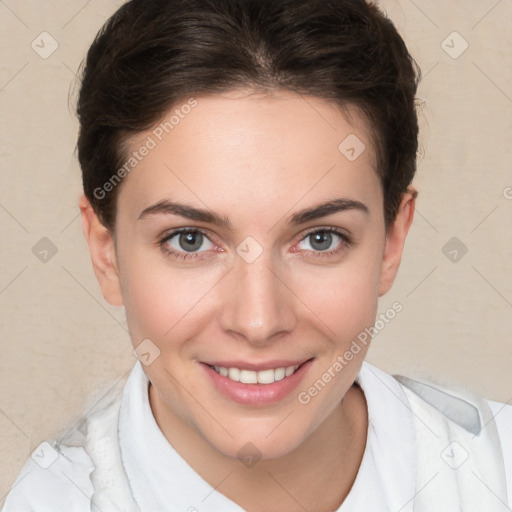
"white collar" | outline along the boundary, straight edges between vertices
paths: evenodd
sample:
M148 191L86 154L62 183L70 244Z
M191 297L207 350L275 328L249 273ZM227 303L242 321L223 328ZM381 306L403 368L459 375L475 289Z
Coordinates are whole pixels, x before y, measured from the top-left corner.
M369 457L373 463L373 471L384 501L374 510L387 511L413 512L416 489L417 458L415 429L412 411L407 397L399 384L393 377L367 362L365 360L355 380L363 390L367 402L369 423L367 441L370 445ZM346 512L370 510L364 507L350 506L353 499L365 504L365 495L373 493L375 488L367 484L363 464L371 467L371 462L363 460L367 454L365 450L361 467L351 490L339 512L345 512L343 506L347 504Z
M145 512L198 510L202 512L243 512L242 508L209 485L176 451L163 435L152 414L148 394L148 379L142 368L141 363L137 361L125 385L119 417L119 435L121 456L134 498L141 510ZM363 506L378 502L379 512L386 510L406 512L412 512L415 489L416 455L413 420L407 398L395 378L364 361L356 380L364 392L368 406L369 422L367 445L357 477L348 496L338 512L360 511Z

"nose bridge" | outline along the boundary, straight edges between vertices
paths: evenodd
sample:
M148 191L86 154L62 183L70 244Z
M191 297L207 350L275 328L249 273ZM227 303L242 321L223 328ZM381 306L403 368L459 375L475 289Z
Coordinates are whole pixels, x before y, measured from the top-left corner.
M293 308L293 296L280 279L270 251L263 251L255 260L244 259L244 254L237 256L227 285L226 298L223 302L221 317L221 325L224 330L237 333L245 337L247 341L253 344L264 344L271 341L272 336L278 333L294 330L295 318Z

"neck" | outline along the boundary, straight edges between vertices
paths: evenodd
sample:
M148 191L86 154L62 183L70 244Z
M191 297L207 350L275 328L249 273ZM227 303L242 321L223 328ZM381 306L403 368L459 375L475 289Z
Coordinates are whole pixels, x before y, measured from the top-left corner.
M215 450L201 435L187 427L162 404L153 385L149 390L150 402L156 421L166 438L194 470L214 488L249 512L265 510L266 512L315 510L328 512L337 509L348 494L357 474L365 449L368 420L366 401L360 387L354 384L345 395L343 400L317 429L293 451L278 459L260 460L253 466L247 467Z

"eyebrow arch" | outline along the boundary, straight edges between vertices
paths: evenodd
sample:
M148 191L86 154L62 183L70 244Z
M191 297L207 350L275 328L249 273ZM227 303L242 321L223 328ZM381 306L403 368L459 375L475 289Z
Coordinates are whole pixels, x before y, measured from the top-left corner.
M363 203L357 200L345 199L336 199L323 203L313 207L294 213L288 222L293 225L298 225L339 212L354 210L358 210L367 214L369 214L369 208Z
M205 209L200 209L184 204L174 202L167 200L162 200L155 204L144 209L139 216L138 221L149 216L160 214L170 214L180 216L192 220L199 221L223 227L229 230L232 229L231 222L227 217L221 216ZM334 213L352 210L358 210L369 215L369 208L362 202L355 200L338 198L294 213L289 219L288 223L296 226Z

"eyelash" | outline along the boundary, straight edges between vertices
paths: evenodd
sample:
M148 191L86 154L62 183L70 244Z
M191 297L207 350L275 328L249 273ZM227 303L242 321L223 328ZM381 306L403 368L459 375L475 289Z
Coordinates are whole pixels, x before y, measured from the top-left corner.
M200 233L209 240L209 238L206 232L198 228L183 228L171 232L158 242L158 244L161 249L166 255L175 260L186 260L202 258L201 253L184 253L173 251L168 248L167 243L176 236L181 234L196 233ZM340 252L343 248L343 246L348 247L354 245L352 239L345 233L335 228L329 227L325 228L314 228L307 232L305 234L299 241L299 243L303 241L313 234L319 233L332 233L338 236L342 242L342 247L332 251L327 252L323 251L307 251L313 253L312 256L316 258L323 258L333 256Z

